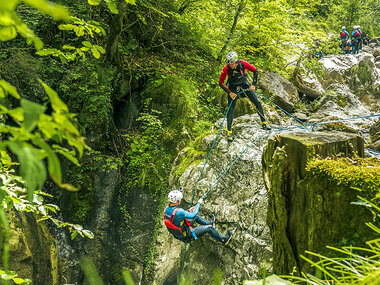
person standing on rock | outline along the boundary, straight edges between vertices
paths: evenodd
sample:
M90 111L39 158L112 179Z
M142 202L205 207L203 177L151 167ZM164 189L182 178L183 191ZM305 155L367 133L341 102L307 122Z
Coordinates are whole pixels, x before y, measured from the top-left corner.
M367 33L366 35L363 39L363 44L365 45L369 45L369 44L370 39Z
M359 37L358 40L359 50L362 50L362 32L360 28L360 24L359 26L358 24L357 29L359 33Z
M257 82L258 72L256 68L248 62L238 59L237 53L231 50L226 56L226 64L222 70L219 80L219 85L228 95L228 104L230 108L227 115L227 132L228 140L231 141L233 140L232 133L232 129L233 113L238 97L236 93L245 89L249 89L250 90L243 93L255 104L259 116L262 122L262 128L265 130L269 130L271 129L268 123L265 118L263 109L261 104L257 96L254 91L256 87ZM253 72L253 80L251 85L249 82L247 76L246 70ZM228 77L227 83L228 87L224 84L226 77Z
M349 40L349 33L344 29L346 29L344 25L342 28L342 31L340 33L341 45L343 54L346 54L346 48L345 50L346 46L347 40Z
M206 234L208 234L216 240L226 245L230 242L233 232L229 229L224 237L223 237L218 233L214 227L215 216L213 215L210 221L207 221L197 215L201 204L204 199L200 198L196 205L187 211L179 207L183 196L180 190L172 190L168 195L169 204L164 211L164 222L169 232L177 239L183 242L190 242ZM191 228L195 222L201 225L194 228Z
M359 53L359 40L360 34L358 30L357 26L353 26L354 30L351 35L352 51L353 54L355 54Z

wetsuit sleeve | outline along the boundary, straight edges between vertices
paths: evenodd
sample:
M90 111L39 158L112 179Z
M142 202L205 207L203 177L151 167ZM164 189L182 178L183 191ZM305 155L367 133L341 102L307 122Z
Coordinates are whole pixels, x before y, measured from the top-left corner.
M225 80L228 75L227 70L227 64L223 69L220 76L219 82L219 86L228 94L231 92L224 83Z
M193 212L190 212L185 210L181 208L178 210L175 216L174 220L181 221L185 219L190 219L194 218L197 214L199 210L201 204L197 203Z
M240 60L242 61L240 62L244 65L245 69L250 71L253 72L253 80L252 85L257 85L258 72L256 68L254 66L249 63L245 61Z

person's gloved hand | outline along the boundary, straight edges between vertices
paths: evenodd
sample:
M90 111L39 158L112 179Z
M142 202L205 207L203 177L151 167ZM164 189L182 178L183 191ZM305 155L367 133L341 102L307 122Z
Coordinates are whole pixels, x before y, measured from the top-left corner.
M230 92L229 95L233 100L235 100L237 96L237 94L233 92Z
M203 202L203 198L200 198L198 201L199 204L201 205Z

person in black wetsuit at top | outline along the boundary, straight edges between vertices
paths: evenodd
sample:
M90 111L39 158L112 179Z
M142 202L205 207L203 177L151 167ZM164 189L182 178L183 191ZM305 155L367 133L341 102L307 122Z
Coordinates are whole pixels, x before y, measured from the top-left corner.
M231 106L227 115L227 126L228 140L231 141L233 140L232 135L232 130L233 112L236 104L237 98L237 93L245 89L249 89L249 91L245 92L246 96L254 103L259 116L262 122L262 128L265 130L269 130L271 129L268 123L265 118L263 109L261 104L257 96L254 91L256 87L257 82L258 72L256 68L248 62L238 59L237 53L231 50L226 56L226 64L223 69L221 73L219 81L219 85L228 95L228 105ZM252 71L254 75L252 85L248 80L246 70ZM228 76L228 87L223 83Z

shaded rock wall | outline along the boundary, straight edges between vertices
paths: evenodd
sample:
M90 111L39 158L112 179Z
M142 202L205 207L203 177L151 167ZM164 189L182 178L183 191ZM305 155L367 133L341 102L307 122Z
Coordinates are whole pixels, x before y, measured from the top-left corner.
M269 189L268 200L268 223L273 241L273 249L274 255L273 264L274 274L290 274L296 266L297 272L311 270L308 264L299 255L305 255L305 250L311 251L323 254L329 254L325 247L326 245L337 246L352 244L356 245L363 244L371 234L370 230L363 225L371 218L369 211L362 207L350 203L357 200L358 192L343 185L339 185L328 180L321 180L305 170L307 162L314 158L325 158L332 155L350 156L356 154L363 157L363 139L356 135L334 132L329 133L315 133L291 135L281 135L269 140L263 155L263 164L266 183Z
M9 259L9 269L16 272L20 278L28 278L34 280L39 280L37 284L56 285L61 284L59 279L60 271L58 260L58 250L54 238L49 232L45 223L46 222L37 223L36 218L30 213L12 211L7 214L11 231Z

